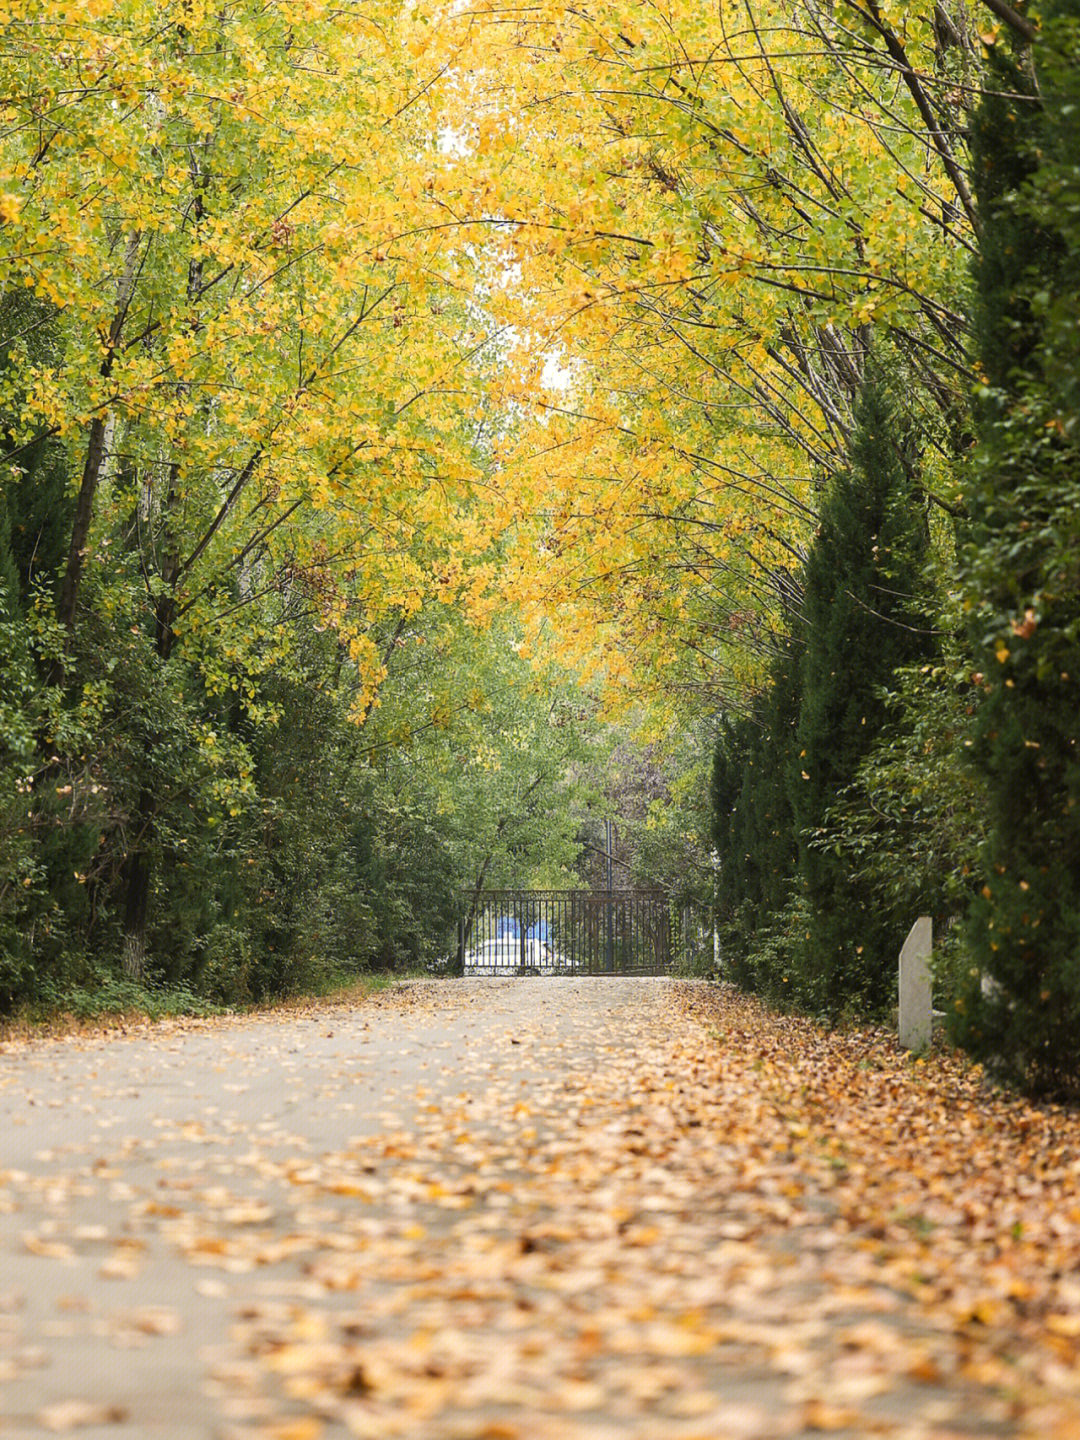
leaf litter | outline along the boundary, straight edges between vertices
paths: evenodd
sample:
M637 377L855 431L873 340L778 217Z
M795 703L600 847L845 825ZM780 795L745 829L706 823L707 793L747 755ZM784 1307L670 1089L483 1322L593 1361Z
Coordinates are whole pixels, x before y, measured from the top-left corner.
M826 1032L725 989L688 982L521 982L414 985L334 1016L340 1065L301 1070L306 1043L283 1019L258 1057L341 1124L336 1147L309 1144L301 1117L240 1122L221 1105L164 1119L157 1131L154 1186L125 1182L125 1160L147 1152L133 1143L60 1174L9 1173L5 1189L45 1207L21 1241L40 1262L68 1267L85 1252L110 1286L136 1281L153 1239L198 1272L194 1284L231 1314L229 1339L212 1358L207 1382L221 1417L220 1440L421 1440L746 1440L824 1434L927 1440L1000 1435L1080 1436L1080 1118L992 1092L979 1072L946 1052L912 1062L883 1031ZM75 1293L65 1311L89 1310L100 1342L129 1347L178 1344L186 1328L169 1305L112 1307L105 1316ZM382 1052L375 1120L358 1134L356 1044L373 1023L410 1042ZM67 1397L37 1412L43 1430L122 1421L133 1406L120 1394L111 1406ZM11 1296L0 1312L9 1384L36 1360ZM92 1175L111 1187L113 1226L63 1224ZM243 1093L244 1024L214 1029L232 1095ZM312 1010L327 1040L325 1010Z

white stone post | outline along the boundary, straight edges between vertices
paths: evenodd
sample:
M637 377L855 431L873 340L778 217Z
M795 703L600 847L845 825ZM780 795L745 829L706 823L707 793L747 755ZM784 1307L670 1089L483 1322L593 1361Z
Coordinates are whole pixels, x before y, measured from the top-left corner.
M932 919L922 915L914 923L903 945L899 959L899 1042L902 1047L914 1051L924 1051L929 1048L932 1036L932 979L930 965L932 946Z
M710 851L710 861L712 872L712 949L713 971L715 976L719 978L721 971L720 940L718 922L718 897L719 875L721 863L719 853L715 848Z

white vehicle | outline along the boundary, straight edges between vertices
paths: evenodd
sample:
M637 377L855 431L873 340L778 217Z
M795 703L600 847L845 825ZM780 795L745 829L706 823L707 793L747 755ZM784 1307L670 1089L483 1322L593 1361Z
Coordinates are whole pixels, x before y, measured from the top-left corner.
M487 938L465 952L463 974L468 975L514 975L520 973L550 974L574 969L569 958L558 953L550 943L536 935L527 934L524 938L508 930L496 936Z

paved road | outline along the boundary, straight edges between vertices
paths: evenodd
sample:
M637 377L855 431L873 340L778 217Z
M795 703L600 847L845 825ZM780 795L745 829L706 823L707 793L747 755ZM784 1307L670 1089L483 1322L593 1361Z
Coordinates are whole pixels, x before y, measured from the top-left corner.
M859 1245L774 1141L720 1131L720 1114L751 1114L756 1102L740 1073L714 1113L709 1106L725 1083L718 1039L693 1008L702 991L667 980L564 979L468 980L401 986L358 1006L142 1029L129 1035L8 1045L0 1068L0 1440L23 1440L72 1429L88 1440L345 1440L616 1440L738 1440L822 1432L928 1437L1010 1433L998 1397L953 1375L946 1341L858 1263Z

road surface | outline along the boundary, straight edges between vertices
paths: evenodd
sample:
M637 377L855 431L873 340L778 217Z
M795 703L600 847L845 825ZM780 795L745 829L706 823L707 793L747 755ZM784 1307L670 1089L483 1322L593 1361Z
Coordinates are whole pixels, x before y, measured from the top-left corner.
M88 1440L394 1440L749 1440L815 1434L939 1437L1012 1434L1002 1388L966 1374L955 1337L875 1272L866 1245L784 1139L775 1101L758 1094L753 1065L728 1066L707 986L667 980L516 978L403 984L355 1006L318 1005L304 1012L139 1027L131 1034L8 1043L0 1065L0 1440L22 1440L71 1431Z

